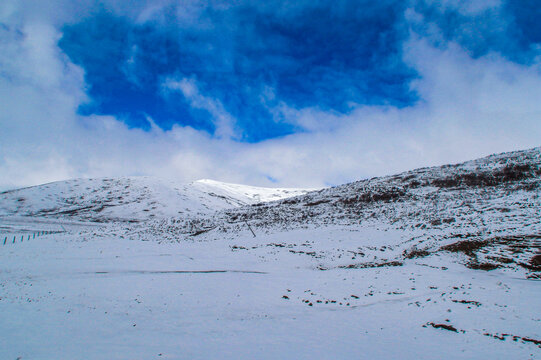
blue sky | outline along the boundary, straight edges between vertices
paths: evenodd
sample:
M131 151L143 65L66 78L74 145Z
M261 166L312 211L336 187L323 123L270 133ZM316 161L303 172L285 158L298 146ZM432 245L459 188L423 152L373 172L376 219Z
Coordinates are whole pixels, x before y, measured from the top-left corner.
M235 118L239 141L254 142L302 131L302 127L287 123L274 111L281 102L295 108L317 107L322 110L348 114L353 105L389 105L405 107L414 105L419 99L409 83L417 77L417 72L403 61L402 48L410 33L411 25L405 18L407 1L357 1L323 1L297 2L276 12L285 2L271 1L262 6L258 2L240 1L225 7L203 6L187 25L175 15L182 10L182 5L170 4L159 11L164 20L136 23L101 6L97 7L81 20L63 27L59 47L73 62L84 69L90 100L79 107L81 115L99 114L116 116L131 127L150 129L148 116L160 127L168 131L174 123L214 134L216 129L211 114L201 109L194 109L182 94L171 94L162 88L166 78L190 78L196 81L199 91L221 103L226 111ZM464 13L460 7L441 10L439 3L416 2L413 9L426 18L423 24L412 26L418 31L426 31L423 27L435 24L441 31L443 40L435 45L444 47L448 41L457 41L475 58L494 51L517 63L529 63L536 55L531 46L540 43L541 25L535 19L540 7L532 0L506 2L500 9L487 9L476 14Z
M163 9L163 17L171 19L164 25L153 21L136 24L101 7L82 21L63 27L59 47L70 59L85 70L85 79L89 87L90 101L79 108L81 114L115 115L133 127L149 128L148 115L163 129L170 129L172 124L187 125L213 134L215 130L210 113L192 108L182 95L165 93L161 87L166 78L190 78L195 80L201 92L221 102L228 113L235 117L242 141L259 141L304 130L284 122L272 111L281 101L296 108L312 107L346 113L351 109L350 103L407 106L416 101L416 95L408 87L409 81L416 76L415 71L401 61L401 45L407 35L407 27L404 21L404 3L400 1L374 2L344 1L338 7L333 1L299 4L277 14L269 3L262 8L252 2L242 2L224 9L205 7L197 14L196 25L187 27L174 17L180 6L172 5Z
M55 1L45 2L6 0L0 7L0 40L6 50L0 59L0 84L6 110L0 119L4 131L3 148L0 144L0 168L17 174L23 168L40 167L31 177L5 175L3 187L75 176L153 174L189 180L202 177L261 184L328 185L417 166L435 164L535 145L537 106L534 100L516 94L537 92L541 54L541 10L536 0L356 1L214 1L206 2L165 0L155 1ZM44 158L63 171L46 174ZM9 146L14 136L28 147ZM295 168L304 167L305 176L298 175ZM504 99L515 99L506 108Z

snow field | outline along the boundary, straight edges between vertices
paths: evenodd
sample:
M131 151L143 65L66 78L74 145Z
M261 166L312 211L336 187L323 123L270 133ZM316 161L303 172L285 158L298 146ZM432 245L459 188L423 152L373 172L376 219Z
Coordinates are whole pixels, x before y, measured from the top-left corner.
M535 344L523 341L499 340L483 334L510 334L540 339L539 293L535 283L506 270L474 271L453 262L441 254L422 259L412 259L399 266L358 269L335 268L323 271L316 269L321 260L307 254L289 252L288 245L317 236L312 229L253 237L248 233L235 238L173 243L128 240L115 236L89 236L95 229L84 235L87 227L70 226L67 233L45 236L37 240L0 248L1 298L0 357L30 359L82 358L93 359L124 359L293 358L401 358L410 359L459 358L537 358L540 350ZM459 332L424 326L428 323L453 325ZM317 251L325 252L337 244L321 240L322 246ZM373 230L372 237L390 238L388 232ZM101 234L118 232L115 226L103 226ZM340 229L328 229L329 240L340 233ZM234 249L233 246L257 247L251 250ZM261 244L285 244L283 248Z

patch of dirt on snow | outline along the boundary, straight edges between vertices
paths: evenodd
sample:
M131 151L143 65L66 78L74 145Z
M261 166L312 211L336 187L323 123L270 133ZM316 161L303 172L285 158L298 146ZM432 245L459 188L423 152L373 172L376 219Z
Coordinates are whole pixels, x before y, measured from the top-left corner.
M403 264L402 262L396 261L389 261L391 262L373 263L365 263L353 264L340 266L337 268L352 269L375 268L378 267L387 267L402 266Z
M541 340L534 339L532 338L519 336L506 333L497 334L487 333L489 332L482 334L484 335L496 339L504 341L509 337L510 338L515 342L520 341L524 343L531 343L537 345L540 349L541 347Z
M541 255L538 254L541 247L541 236L536 234L520 235L497 236L487 239L478 239L478 238L463 240L440 247L439 251L446 251L456 253L462 253L468 257L468 261L465 264L468 268L489 271L500 267L511 268L515 268L519 266L528 270L533 273L541 272ZM461 235L461 237L471 237L468 235Z
M438 324L431 322L426 323L428 324L423 325L423 327L431 326L438 329L442 329L455 332L458 333L459 331L458 329L453 326L449 324ZM464 333L465 332L464 330L460 330L460 332Z

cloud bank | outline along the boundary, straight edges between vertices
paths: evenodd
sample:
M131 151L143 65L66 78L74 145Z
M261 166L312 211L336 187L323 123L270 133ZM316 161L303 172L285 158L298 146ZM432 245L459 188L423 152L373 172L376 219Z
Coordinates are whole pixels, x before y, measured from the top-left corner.
M537 8L524 1L522 7L501 1L414 1L395 8L390 23L363 24L368 18L354 15L362 10L369 14L383 13L396 2L385 2L374 8L367 3L355 13L348 2L329 16L320 12L330 9L324 1L315 6L310 2L270 2L264 6L241 1L232 5L217 1L205 7L190 1L139 2L136 6L121 2L31 2L6 0L0 6L0 162L0 190L77 177L151 175L188 181L204 178L257 185L304 186L324 186L431 165L461 161L493 153L539 146L541 137L541 29L530 19ZM99 34L106 30L103 41L96 44L91 28L99 26ZM323 22L318 25L318 19L351 22L345 27ZM185 48L177 46L179 40L191 40ZM112 50L126 48L121 57ZM160 52L144 41L157 43Z

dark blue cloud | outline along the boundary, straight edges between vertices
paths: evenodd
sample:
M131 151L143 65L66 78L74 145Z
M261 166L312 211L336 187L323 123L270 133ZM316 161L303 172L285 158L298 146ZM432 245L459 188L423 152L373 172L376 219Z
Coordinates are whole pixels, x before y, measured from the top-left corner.
M509 60L522 64L529 64L534 61L538 53L535 45L541 45L541 7L538 0L509 0L504 2L502 6L490 7L482 11L474 13L464 12L461 8L452 6L443 7L439 2L429 3L422 1L416 2L415 10L426 18L425 24L417 24L415 30L420 33L424 33L428 24L436 24L443 36L444 42L434 44L445 48L448 41L455 41L468 51L472 57L477 58L492 52L498 53Z
M200 12L195 22L202 26L190 26L180 23L174 15L178 8L170 7L163 11L170 17L166 24L153 22L138 25L118 16L102 11L78 23L64 27L59 46L73 61L84 68L92 102L81 107L82 114L108 114L117 116L131 126L149 128L144 115L152 117L161 128L168 129L174 124L188 125L213 133L214 127L209 114L202 110L193 110L181 94L165 94L160 87L166 78L185 78L195 79L202 94L219 100L227 111L235 117L244 134L243 141L258 141L299 131L291 125L276 121L270 108L282 102L296 108L313 107L347 114L351 102L363 104L389 104L401 107L411 105L417 98L409 89L409 82L416 74L402 62L401 47L408 33L403 14L405 9L402 1L344 1L339 4L327 0L303 3L257 6L247 3L221 9L209 7ZM271 89L274 96L263 98Z
M347 111L347 103L353 101L364 103L390 103L398 105L408 105L413 99L407 88L407 80L411 79L413 73L400 62L400 45L406 33L401 29L403 9L399 3L363 3L355 2L342 2L340 7L334 3L304 8L299 11L280 16L270 13L260 14L251 25L259 41L249 38L241 53L247 63L254 62L247 68L255 74L264 74L264 81L270 82L277 90L278 97L300 107L316 105L324 109L333 109L343 112ZM269 61L259 62L259 58L263 59L270 54Z
M527 49L533 44L541 44L541 5L538 0L508 0L505 5L511 16L511 27L513 34L517 36L517 40L522 47Z

